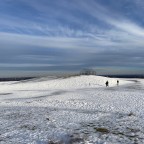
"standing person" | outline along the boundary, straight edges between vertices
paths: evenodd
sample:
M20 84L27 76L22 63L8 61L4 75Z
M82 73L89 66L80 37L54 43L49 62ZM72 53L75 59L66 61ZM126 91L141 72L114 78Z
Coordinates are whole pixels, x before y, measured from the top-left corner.
M106 84L106 88L107 87L109 86L109 82L107 80L105 84Z
M117 80L117 87L119 84L119 80Z

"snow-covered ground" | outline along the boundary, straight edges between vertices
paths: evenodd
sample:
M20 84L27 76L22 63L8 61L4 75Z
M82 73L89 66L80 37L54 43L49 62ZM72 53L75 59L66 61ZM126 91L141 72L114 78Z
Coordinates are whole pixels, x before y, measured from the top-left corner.
M144 142L144 79L125 80L119 79L120 83L119 86L116 85L117 79L97 76L79 76L75 77L55 79L43 78L29 80L18 82L1 82L0 85L0 144L53 144L72 144L74 143L91 144L143 144ZM105 88L105 83L108 79L109 83L109 87Z

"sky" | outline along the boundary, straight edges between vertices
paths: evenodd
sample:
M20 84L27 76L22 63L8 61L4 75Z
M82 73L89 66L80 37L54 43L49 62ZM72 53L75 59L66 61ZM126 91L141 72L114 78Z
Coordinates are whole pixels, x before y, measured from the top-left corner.
M99 74L144 74L144 15L143 17L144 9L144 0L0 0L0 77L15 75L33 75L48 74L58 72L78 72L82 69L87 68L92 68Z

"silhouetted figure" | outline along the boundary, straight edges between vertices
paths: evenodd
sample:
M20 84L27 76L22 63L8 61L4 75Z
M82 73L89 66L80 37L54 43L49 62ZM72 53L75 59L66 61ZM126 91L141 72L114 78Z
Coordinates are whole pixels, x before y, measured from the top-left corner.
M105 84L106 84L106 88L107 87L109 86L109 82L107 80Z
M119 84L119 80L117 80L117 87Z

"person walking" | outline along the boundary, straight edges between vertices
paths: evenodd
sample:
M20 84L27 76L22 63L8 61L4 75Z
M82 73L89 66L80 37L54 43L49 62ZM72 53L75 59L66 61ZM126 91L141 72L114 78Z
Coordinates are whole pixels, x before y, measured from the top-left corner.
M106 84L106 88L107 87L109 86L109 82L107 80L105 84Z
M119 84L119 80L117 80L117 87Z

